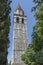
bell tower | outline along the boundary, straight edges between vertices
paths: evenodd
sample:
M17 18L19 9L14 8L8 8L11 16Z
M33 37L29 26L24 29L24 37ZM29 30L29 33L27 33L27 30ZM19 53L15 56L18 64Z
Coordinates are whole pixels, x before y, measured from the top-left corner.
M28 41L27 32L27 20L26 22L27 18L24 14L24 12L19 4L18 5L15 11L14 12L14 21L13 34L13 49L12 60L11 65L24 65L23 61L21 59L22 53L23 55L28 45Z

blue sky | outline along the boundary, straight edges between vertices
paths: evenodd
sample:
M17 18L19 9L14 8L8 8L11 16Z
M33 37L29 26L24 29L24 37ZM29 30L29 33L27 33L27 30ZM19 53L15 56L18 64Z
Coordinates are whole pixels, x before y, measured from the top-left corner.
M12 56L12 46L13 42L12 44L13 40L13 37L12 39L13 35L13 21L14 11L16 8L19 2L21 6L24 11L24 12L27 17L27 26L28 38L28 43L31 43L31 37L33 29L34 23L35 25L35 20L34 15L31 11L31 9L34 5L33 0L12 0L11 7L11 15L10 13L11 19L11 24L9 37L10 41L10 46L8 50L8 62L11 60Z

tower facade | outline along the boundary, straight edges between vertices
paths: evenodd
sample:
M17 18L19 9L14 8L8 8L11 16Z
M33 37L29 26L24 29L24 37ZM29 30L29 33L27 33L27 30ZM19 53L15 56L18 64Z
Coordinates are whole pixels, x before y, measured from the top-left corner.
M24 12L19 4L18 5L14 13L14 21L13 34L13 49L12 60L11 65L24 65L23 61L21 59L22 53L23 55L28 45L28 41L27 32L27 20L26 22L27 18L24 14Z

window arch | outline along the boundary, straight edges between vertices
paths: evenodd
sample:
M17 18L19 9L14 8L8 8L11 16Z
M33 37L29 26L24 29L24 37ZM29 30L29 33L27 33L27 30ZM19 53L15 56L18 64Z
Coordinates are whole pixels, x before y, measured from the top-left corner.
M17 17L16 20L17 23L19 23L19 17Z
M24 23L24 19L22 17L22 23Z

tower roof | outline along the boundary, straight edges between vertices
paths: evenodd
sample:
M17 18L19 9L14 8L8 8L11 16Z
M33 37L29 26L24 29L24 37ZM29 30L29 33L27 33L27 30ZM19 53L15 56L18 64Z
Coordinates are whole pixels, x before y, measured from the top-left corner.
M22 10L23 11L19 3L18 4L16 10Z
M18 4L14 13L16 14L23 15L24 15L24 12L20 5L21 4Z

